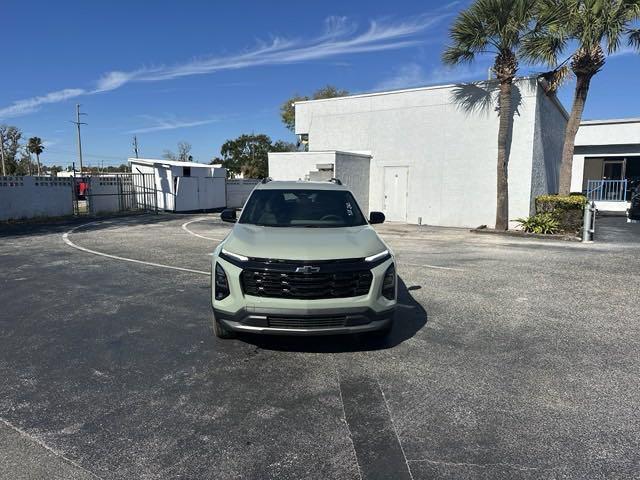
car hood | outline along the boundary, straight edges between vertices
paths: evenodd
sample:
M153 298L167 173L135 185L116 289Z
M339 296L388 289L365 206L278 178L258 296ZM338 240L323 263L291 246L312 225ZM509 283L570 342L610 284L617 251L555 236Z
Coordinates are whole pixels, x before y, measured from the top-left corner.
M224 243L223 248L228 251L250 257L290 260L324 260L354 258L361 258L376 254L388 248L378 236L374 229L369 225L341 228L308 228L286 227L267 227L243 224L236 224Z

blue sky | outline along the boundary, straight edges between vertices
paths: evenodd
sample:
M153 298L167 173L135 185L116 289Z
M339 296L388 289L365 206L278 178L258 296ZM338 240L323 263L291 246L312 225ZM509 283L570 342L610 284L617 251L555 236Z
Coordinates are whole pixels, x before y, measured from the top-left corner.
M183 140L192 143L195 161L207 161L218 154L224 140L252 131L269 134L273 139L296 140L281 124L278 111L280 104L294 93L307 94L329 83L356 93L486 78L489 59L455 69L444 68L439 61L450 23L468 2L439 2L399 0L392 2L352 1L295 2L131 1L90 1L30 2L7 0L3 1L3 73L0 77L0 122L16 125L28 136L38 135L45 140L44 163L69 165L76 157L74 117L75 103L81 103L89 125L82 130L86 164L122 164L131 154L132 135L137 135L142 157L157 157ZM627 52L609 59L604 71L595 77L584 118L614 118L640 116L640 95L628 94L637 91L640 55ZM572 84L559 93L566 108L570 108ZM523 65L521 74L540 70Z

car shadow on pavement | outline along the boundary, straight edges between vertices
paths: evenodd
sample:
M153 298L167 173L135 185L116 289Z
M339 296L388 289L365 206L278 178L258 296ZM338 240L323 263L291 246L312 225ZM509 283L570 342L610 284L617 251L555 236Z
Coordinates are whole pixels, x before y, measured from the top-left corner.
M240 334L238 338L259 348L267 350L320 353L331 353L381 350L393 348L416 335L427 323L428 315L422 305L413 298L410 292L421 288L421 286L407 286L402 279L398 276L398 307L396 311L395 323L391 332L385 339L377 339L371 335L363 334L323 336L280 336L245 334Z

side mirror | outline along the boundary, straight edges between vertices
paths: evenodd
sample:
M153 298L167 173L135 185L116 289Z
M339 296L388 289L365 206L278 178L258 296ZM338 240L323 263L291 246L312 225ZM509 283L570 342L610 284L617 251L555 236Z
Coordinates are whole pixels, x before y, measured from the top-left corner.
M221 215L221 219L223 222L234 223L237 221L236 210L234 209L226 209L222 211Z
M385 213L373 211L371 213L370 211L370 216L369 223L372 224L380 224L384 223L386 218L384 214Z

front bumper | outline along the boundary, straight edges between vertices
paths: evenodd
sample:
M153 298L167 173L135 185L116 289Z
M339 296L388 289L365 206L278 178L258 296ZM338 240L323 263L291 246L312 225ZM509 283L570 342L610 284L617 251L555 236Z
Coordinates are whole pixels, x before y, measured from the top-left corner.
M305 336L350 334L370 332L386 329L390 327L394 319L395 307L381 312L376 312L370 308L326 309L319 311L301 313L298 309L250 309L244 308L232 314L214 308L214 316L216 320L222 322L228 329L239 332L280 335L296 335Z

